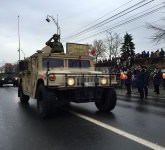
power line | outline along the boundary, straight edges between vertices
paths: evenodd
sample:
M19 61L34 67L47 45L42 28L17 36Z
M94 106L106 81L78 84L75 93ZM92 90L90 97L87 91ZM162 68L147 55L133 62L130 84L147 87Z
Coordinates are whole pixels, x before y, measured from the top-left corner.
M92 24L95 23L103 18L109 14L114 12L121 8L122 7L128 4L133 1L135 0L131 0L123 4L111 11L107 13L95 20L86 25L77 31L79 32L79 30L82 30ZM67 38L72 37L70 36L66 37L64 38Z
M124 15L129 14L131 12L135 11L136 10L152 2L153 0L150 0L149 2L146 3L145 4L141 5L133 9L133 10L128 11L128 12L124 13L123 15L122 13L126 11L121 12L122 15L119 15L119 13L117 15L115 15L106 20L107 20L101 23L101 24L90 29L94 30L94 29L97 29L98 27L102 26L108 23L111 22L121 17L123 17ZM135 6L132 7L127 9L127 10L132 9ZM89 31L89 30L84 31L84 32ZM116 18L115 16L117 16ZM110 20L110 19L112 19ZM139 4L138 5L139 5ZM115 18L114 18L115 17Z
M159 7L155 9L145 13L141 15L129 20L115 26L107 29L104 29L104 30L89 36L78 41L81 41L85 39L87 39L91 37L95 36L99 34L101 34L108 31L116 28L129 23L134 21L135 20L139 19L146 16L158 11L163 8L165 7L165 6L160 6L162 7Z
M154 1L155 0L150 0L150 1L140 6L139 7L140 4L146 2L144 1L149 1L147 0L143 0L137 3L132 6L129 6L131 7L124 9L126 10L123 10L120 12L102 21L92 26L85 29L74 35L73 35L69 37L74 37L79 35L90 30L93 30L97 28L110 22L111 21L113 21L131 12L148 4ZM130 10L129 12L126 11ZM134 9L132 10L130 9ZM120 15L121 14L123 15Z
M127 12L111 20L109 20L103 24L97 27L95 27L95 29L101 26L113 21L121 17L125 16L125 15L130 13L148 4L152 2L153 0L150 1L142 5L135 8L134 9Z
M135 16L139 15L139 14L144 14L146 12L150 10L153 10L153 8L157 7L162 5L162 3L159 4L158 5L156 5L144 11L143 11L142 12L138 13L129 17L129 18L124 19L120 21L118 23L111 26L117 26L119 23L122 23L124 21L124 22L127 22L125 20L132 18L133 19L135 18ZM105 28L101 30L104 30L108 28ZM109 27L108 27L109 28Z
M135 27L137 28L133 28L127 31L133 31L146 26L147 25L142 25L140 26ZM154 23L162 20L163 19L159 19L157 20L156 20L150 23ZM122 33L118 33L121 34L126 32L120 32Z

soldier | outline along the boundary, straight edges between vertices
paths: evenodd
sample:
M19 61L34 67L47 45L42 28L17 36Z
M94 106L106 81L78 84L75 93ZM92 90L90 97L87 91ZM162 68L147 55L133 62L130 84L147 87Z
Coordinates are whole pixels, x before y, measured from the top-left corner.
M53 37L52 37L45 43L46 45L51 47L52 49L51 48L51 53L59 53L64 52L64 50L63 46L61 42L59 42L60 36L61 35L55 34L54 33ZM51 41L54 40L53 42Z
M139 94L140 92L140 97L142 101L144 97L144 89L143 91L144 87L144 83L145 85L144 80L144 70L143 70L141 65L139 65L137 70L136 79L136 85L138 89Z
M153 78L154 90L156 94L161 94L159 92L159 88L162 76L161 77L161 73L159 69L157 68L155 68Z

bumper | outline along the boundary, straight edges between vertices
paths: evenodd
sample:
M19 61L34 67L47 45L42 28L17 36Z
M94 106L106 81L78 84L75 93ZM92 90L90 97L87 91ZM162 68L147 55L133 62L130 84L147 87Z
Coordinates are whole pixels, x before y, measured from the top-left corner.
M93 102L101 99L103 94L104 89L108 89L113 87L86 87L70 88L51 88L53 87L49 88L47 86L49 92L50 91L52 92L50 93L55 93L56 97L57 97L56 100L62 102L75 102L79 103L86 102ZM54 97L53 100L55 100Z
M19 82L16 80L1 80L0 83L3 84L14 84Z

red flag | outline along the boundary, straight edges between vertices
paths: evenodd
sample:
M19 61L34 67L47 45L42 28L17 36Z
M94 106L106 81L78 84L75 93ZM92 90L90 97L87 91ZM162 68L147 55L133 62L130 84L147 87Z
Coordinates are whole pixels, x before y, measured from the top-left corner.
M91 54L93 57L96 53L95 49L92 49L90 53L91 53Z

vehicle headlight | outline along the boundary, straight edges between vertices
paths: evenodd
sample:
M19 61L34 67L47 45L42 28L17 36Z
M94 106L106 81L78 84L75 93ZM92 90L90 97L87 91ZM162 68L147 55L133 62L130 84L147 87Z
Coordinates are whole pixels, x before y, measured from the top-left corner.
M67 85L72 86L75 84L75 79L70 77L70 78L67 79Z
M108 82L107 78L101 78L100 82L102 85L106 85Z
M16 78L15 76L15 80L18 80L17 76Z
M50 81L55 81L56 77L54 73L51 73L51 75L50 73L48 77Z
M5 78L2 78L2 80L5 80Z

